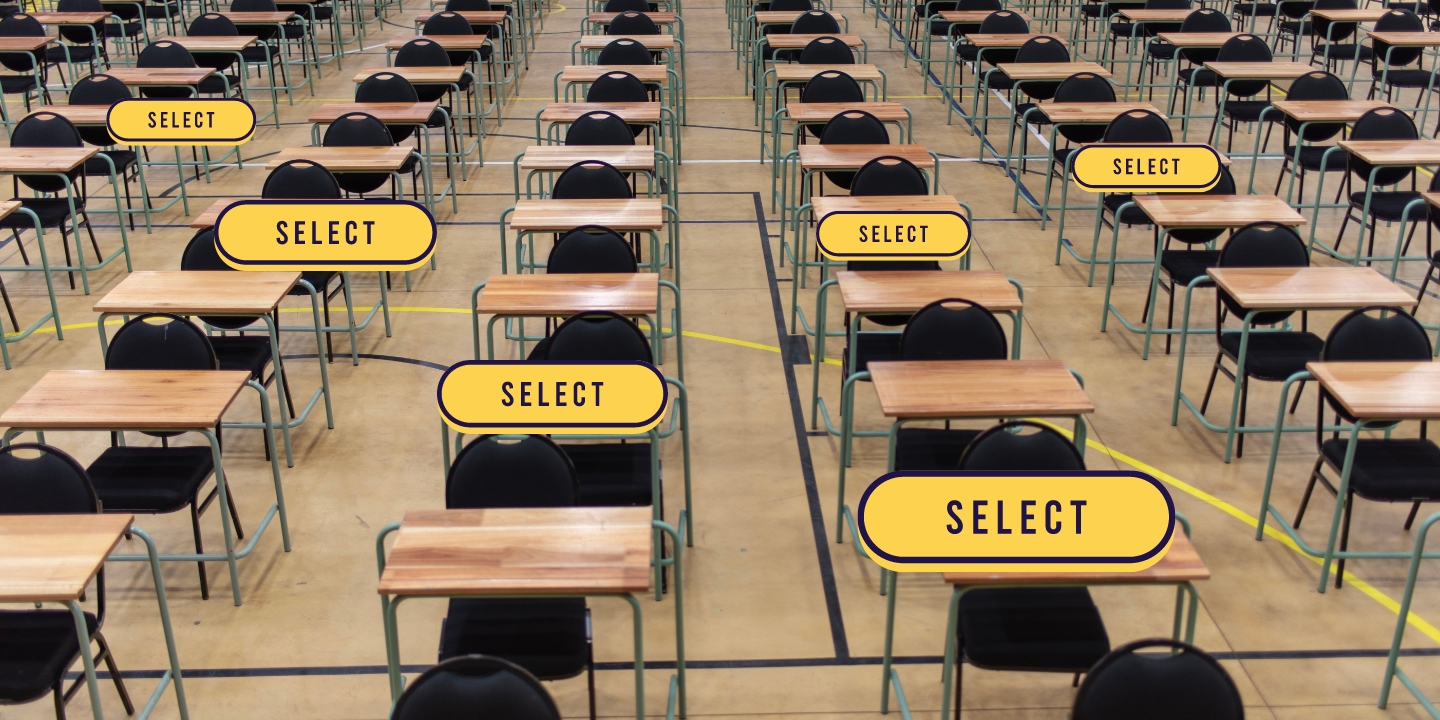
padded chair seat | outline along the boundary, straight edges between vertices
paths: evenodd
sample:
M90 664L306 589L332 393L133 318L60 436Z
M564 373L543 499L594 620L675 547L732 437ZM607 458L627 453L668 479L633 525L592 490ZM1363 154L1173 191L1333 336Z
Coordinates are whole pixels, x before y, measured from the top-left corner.
M1110 642L1102 619L1087 589L1083 588L1036 588L973 590L961 597L958 633L963 645L965 658L978 668L1078 672L1087 670L1110 650Z
M1137 206L1132 206L1120 213L1119 222L1128 225L1151 225L1151 219ZM1104 196L1103 204L1113 216L1122 205L1131 201L1134 197L1128 193L1117 193Z
M930 428L901 427L897 439L895 470L954 470L958 468L960 457L968 446L981 432L977 430L950 430Z
M145 5L144 10L145 18L153 20L163 20L168 18L183 19L178 3L173 3L168 5Z
M52 46L46 49L45 58L47 62L54 63L65 62L67 58L66 51L71 62L82 63L87 63L96 58L97 54L94 47L87 45L67 45L63 47Z
M1134 30L1134 24L1129 22L1117 21L1112 23L1110 29L1111 35L1117 38L1127 38L1131 37Z
M980 48L975 45L967 43L957 46L956 51L961 59L973 62L977 60Z
M1411 202L1422 198L1421 193L1414 191L1388 191L1384 192L1371 192L1370 214L1379 219L1389 221L1400 221L1407 205ZM1427 217L1426 203L1422 202L1412 208L1406 220L1413 222ZM1350 193L1350 201L1353 207L1360 209L1364 208L1365 192Z
M1171 60L1175 58L1177 48L1171 44L1159 41L1152 42L1147 51L1151 57L1160 60Z
M1270 101L1258 100L1240 100L1228 99L1225 104L1225 115L1241 122L1259 122L1261 111L1270 106ZM1281 113L1271 112L1266 117L1266 122L1280 122L1284 119Z
M867 370L869 362L900 360L900 333L866 332L861 331L857 336L857 344L856 351L857 367L852 369L847 367L844 372L844 376ZM842 362L848 363L851 351L847 345L843 357Z
M22 203L23 207L35 212L39 218L42 227L57 227L64 221L70 218L69 201L65 198L32 198L14 198ZM33 229L34 223L29 215L17 211L0 219L0 228ZM77 196L75 200L77 210L84 208L83 199Z
M1293 374L1305 369L1306 363L1318 361L1325 340L1314 334L1307 332L1255 332L1252 328L1247 349L1246 368L1249 375L1262 380L1281 381ZM1241 335L1238 331L1220 335L1219 346L1233 360L1238 357Z
M178 447L109 447L86 469L105 510L159 513L175 511L189 504L202 484L212 473L214 468L211 448L207 446L182 446Z
M1279 22L1279 28L1281 32L1296 34L1310 35L1311 30L1311 21L1305 21L1303 22L1291 20Z
M0 682L0 697L8 701L28 701L50 693L54 683L73 663L80 651L73 617L69 610L0 610ZM96 616L86 611L84 615L89 633L93 636L98 626Z
M952 23L941 20L931 19L929 25L929 31L932 36L940 37L944 37L948 35Z
M301 279L309 283L319 295L323 295L334 277L340 273L336 271L302 271ZM286 295L293 296L308 296L310 292L297 283Z
M1350 478L1351 488L1364 499L1390 502L1440 499L1440 447L1428 439L1359 439L1357 445ZM1321 451L1326 461L1334 468L1342 468L1347 445L1347 440L1330 439L1322 443Z
M1081 7L1082 16L1089 18L1100 18L1103 5L1099 3L1087 3Z
M1162 252L1161 266L1177 285L1185 285L1198 277L1207 274L1208 270L1216 266L1220 255L1220 251L1202 250L1166 250Z
M439 660L470 654L483 654L502 658L520 665L540 679L549 680L573 677L583 671L589 659L586 625L586 604L583 598L551 599L451 599L442 629Z
M1431 81L1432 72L1428 70L1412 69L1391 69L1383 75L1387 85L1406 88L1422 88L1427 87ZM1377 83L1381 78L1383 73L1374 73Z
M1180 82L1197 87L1218 87L1220 83L1218 77L1215 73L1203 67L1187 68L1178 71L1177 75Z
M1015 85L1015 81L1004 72L997 69L992 71L988 71L982 74L982 85L991 89L1004 90L1012 89Z
M233 93L239 91L241 83L239 76L226 74L222 76L212 75L204 79L199 83L198 88L199 93L204 94L221 94L226 92L228 82L228 91ZM221 81L223 76L224 82Z
M1320 171L1322 161L1326 163L1325 171L1344 171L1348 166L1348 153L1343 150L1338 150L1330 154L1329 161L1324 161L1324 154L1332 146L1314 145L1301 146L1299 158L1301 167L1308 171ZM1286 145L1284 151L1287 156L1293 158L1295 153L1294 145Z
M651 445L647 442L629 442L622 444L617 441L600 444L561 444L562 448L569 457L576 470L580 485L578 504L585 506L648 506L653 504L651 476Z
M243 48L240 53L246 63L264 63L268 61L273 63L280 61L280 50L277 45L266 43L267 44Z
M1329 60L1355 60L1357 46L1353 43L1335 43L1328 46ZM1326 57L1327 43L1318 43L1313 50L1313 59L1320 59ZM1359 59L1366 62L1372 58L1373 52L1369 46L1359 45Z
M1027 121L1030 125L1046 125L1051 124L1049 118L1044 114L1043 109L1038 112L1031 112ZM1015 116L1018 122L1020 118L1024 118L1026 111L1038 107L1036 103L1030 102L1024 102L1015 106Z
M297 24L286 24L282 26L283 34L286 39L299 39L306 37L305 27Z
M138 157L136 152L128 150L103 150L98 152L96 157L87 160L84 165L84 171L87 176L108 176L111 168L110 164L98 156L108 156L114 165L114 169L118 176L136 163Z
M104 27L104 33L107 38L132 37L139 35L143 32L142 26L140 22L127 22L121 23L107 22Z
M258 381L263 380L265 370L272 360L272 355L269 338L262 334L248 334L244 336L233 335L221 336L211 336L209 340L215 352L221 370L244 370L250 372L251 376Z
M26 74L28 75L0 75L0 92L7 94L25 93L35 89L37 85L35 76Z

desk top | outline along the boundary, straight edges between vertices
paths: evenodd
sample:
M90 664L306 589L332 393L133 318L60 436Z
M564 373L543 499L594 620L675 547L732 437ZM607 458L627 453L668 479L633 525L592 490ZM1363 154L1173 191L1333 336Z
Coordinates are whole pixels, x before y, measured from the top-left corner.
M658 35L582 35L577 42L577 47L583 50L595 50L602 49L612 42L623 39L634 41L651 50L672 50L679 47L678 37L670 34L660 34Z
M757 25L791 24L802 15L809 11L781 11L766 10L754 12Z
M1384 8L1334 9L1310 8L1309 13L1313 16L1332 21L1349 22L1372 22L1379 19L1391 10Z
M98 149L92 146L76 148L40 147L31 148L0 147L0 173L17 174L30 172L37 173L62 173L75 169L97 153Z
M16 429L176 429L197 430L214 429L228 407L250 379L249 371L198 370L194 371L160 370L51 370L0 415L0 425Z
M819 74L826 72L843 72L858 81L880 81L883 76L875 64L863 64L841 65L788 63L776 65L772 69L776 75L777 82L786 82L807 81Z
M22 206L21 202L17 200L0 202L0 218L7 217Z
M20 515L0 515L0 602L78 600L133 521L132 514L96 514Z
M799 156L802 170L853 170L876 158L886 156L900 157L909 161L921 168L933 168L934 159L923 145L859 144L833 144L829 145L807 144L799 147Z
M775 34L766 36L765 41L774 49L802 49L814 40L824 37L832 37L852 48L860 47L864 44L863 40L858 34L834 33L803 33L801 34Z
M987 47L998 48L1016 48L1020 47L1033 38L1047 37L1058 42L1063 46L1067 44L1064 39L1051 34L1043 33L971 33L966 35L974 45L983 48Z
M332 172L394 172L399 170L413 151L413 147L397 146L349 146L345 147L287 147L270 160L267 167L273 169L290 160L303 159L322 165Z
M253 35L243 35L239 36L167 36L158 39L176 43L193 52L198 51L240 51L258 42L258 37Z
M113 67L104 73L116 78L128 86L195 86L215 72L212 68L159 68Z
M1421 194L1430 206L1440 208L1440 192L1422 192Z
M191 220L190 227L198 229L212 227L218 222L218 218L221 212L226 208L235 203L245 199L254 199L252 198L221 198L216 200L204 211Z
M1342 100L1308 101L1274 100L1271 104L1282 113L1301 122L1353 122L1372 109L1391 107L1389 103L1378 100Z
M1296 78L1311 72L1315 72L1317 68L1303 63L1287 61L1274 61L1272 62L1205 62L1203 66L1225 79L1285 79Z
M609 311L628 316L656 313L658 300L659 276L653 273L615 274L594 273L590 274L513 274L491 275L478 299L477 312L485 314L534 316L549 315L569 315L589 311Z
M509 220L510 229L521 231L548 231L563 232L586 225L599 225L620 232L630 232L661 229L664 225L662 198L637 198L636 199L544 200L524 199L517 201Z
M1037 585L1068 584L1100 585L1109 584L1175 583L1209 579L1210 572L1189 539L1177 523L1170 548L1158 562L1146 569L1134 572L1110 572L1088 573L1062 572L1030 573L977 573L973 572L943 573L944 582L954 585L973 586L1015 584Z
M378 585L380 595L433 596L531 594L632 593L650 588L651 511L640 507L545 507L406 511Z
M119 284L93 305L95 313L136 314L151 312L166 312L184 315L197 314L267 314L276 308L301 277L298 271L259 272L170 270L166 271L136 271L125 276Z
M633 75L642 82L655 83L665 83L668 78L667 65L565 65L559 76L559 82L567 83L593 82L604 74L612 72L623 72Z
M796 122L827 122L838 114L853 110L865 111L883 122L905 122L911 119L903 104L896 102L807 103L801 102L792 102L785 105L790 119Z
M846 311L860 313L913 312L935 301L950 298L964 298L995 312L1021 310L1023 305L1016 289L1000 271L902 271L839 271L836 276Z
M446 11L460 16L473 25L488 24L501 24L509 13L503 10L492 10L490 11ZM415 24L424 24L434 15L440 13L424 13L415 18Z
M1148 110L1164 117L1150 102L1127 101L1125 102L1056 102L1040 103L1037 108L1055 124L1084 123L1108 123L1124 113L1136 110Z
M816 217L821 218L830 213L840 211L868 212L951 211L966 215L964 210L953 195L906 195L904 196L824 196L812 198L813 210Z
M439 99L428 102L362 102L324 103L310 114L308 121L314 123L332 123L347 114L359 112L370 114L386 124L424 124L439 105Z
M94 24L103 22L110 17L110 13L101 11L89 12L67 12L41 11L23 13L43 24L54 24L58 25L73 24Z
M999 11L985 10L962 11L956 10L942 11L938 13L942 21L956 23L982 23L989 15ZM1014 10L1009 11L1020 16L1028 23L1033 21L1032 17L1025 13Z
M1368 35L1373 40L1393 46L1440 46L1440 32L1369 31Z
M1440 140L1422 140L1342 140L1338 144L1351 154L1372 165L1411 166L1440 164Z
M1195 10L1189 9L1158 9L1124 8L1119 10L1118 14L1127 19L1136 22L1182 22Z
M1090 73L1105 78L1111 78L1111 73L1097 63L1086 61L1074 61L1058 63L1002 63L997 66L1013 80L1019 81L1038 80L1063 80L1077 73Z
M1239 32L1159 32L1156 36L1161 40L1177 47L1220 47L1231 38L1244 34Z
M659 123L661 116L661 104L657 102L578 102L574 103L548 103L541 112L539 119L543 122L562 123L573 122L586 113L601 111L615 114L625 121L635 123Z
M1283 199L1268 195L1212 195L1175 193L1177 194L1136 195L1133 200L1154 222L1167 229L1191 227L1204 228L1239 228L1254 222L1267 221L1289 226L1304 225L1305 219Z
M903 361L871 362L868 366L884 416L902 418L956 418L967 417L990 418L1021 416L1055 416L1093 413L1094 406L1070 371L1059 360L961 360L957 361Z
M658 25L665 24L672 24L676 22L676 13L672 11L641 12L641 14L649 17L652 21ZM588 18L588 22L595 24L609 24L622 13L615 12L594 12L589 14Z
M1364 267L1292 267L1272 268L1219 267L1208 269L1207 274L1241 306L1250 310L1285 309L1350 309L1375 305L1409 308L1418 304L1415 297L1372 268Z
M520 169L528 171L562 171L576 164L591 161L602 161L626 172L649 171L654 169L655 159L654 147L647 145L630 146L533 146L527 147L520 161Z
M237 25L248 24L282 24L298 16L294 13L286 11L264 12L245 12L224 11L216 13L228 18Z
M0 38L0 51L11 51L34 52L57 40L55 37L39 36L6 36Z
M1440 364L1427 361L1375 361L1371 362L1309 362L1306 367L1323 387L1354 417L1369 419L1431 419L1440 417Z
M460 82L465 71L463 66L426 66L422 67L379 67L363 69L355 75L354 82L359 83L376 74L389 73L403 77L415 84L450 84Z
M398 34L394 36L385 43L384 47L388 50L398 50L408 43L418 39L428 40L436 43L447 50L477 50L490 45L488 36L484 34L432 35Z
M43 113L50 113L64 117L76 125L107 125L110 105L49 105L39 107L28 113L26 117Z

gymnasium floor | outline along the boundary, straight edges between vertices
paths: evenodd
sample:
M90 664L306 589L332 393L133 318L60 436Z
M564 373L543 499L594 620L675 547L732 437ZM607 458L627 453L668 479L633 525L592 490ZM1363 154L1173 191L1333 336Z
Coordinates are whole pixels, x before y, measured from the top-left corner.
M834 539L837 442L809 429L808 393L816 367L832 408L840 392L839 344L819 366L787 331L791 269L777 267L779 226L769 208L770 168L757 162L758 138L719 0L686 0L690 111L680 176L687 373L692 400L695 544L684 556L691 717L876 716L885 612L877 567ZM360 334L360 365L339 354L330 369L336 428L327 430L319 413L294 433L297 464L284 472L294 551L284 554L274 527L239 569L246 603L234 608L224 564L210 563L212 599L201 601L194 564L168 563L165 574L193 718L382 718L389 710L374 551L375 533L409 509L442 507L442 467L433 392L444 367L470 357L469 292L499 267L497 220L513 199L509 162L525 145L580 26L583 10L555 4L502 126L483 142L485 165L461 186L460 213L441 203L438 269L415 272L413 290L391 292L393 337L375 324ZM889 93L915 113L915 141L942 155L941 187L975 209L973 267L999 269L1025 287L1023 358L1059 358L1082 374L1098 410L1090 421L1089 467L1140 469L1166 481L1213 576L1202 584L1197 644L1218 656L1239 687L1251 719L1420 718L1426 715L1398 685L1388 712L1375 707L1406 566L1400 561L1351 562L1345 588L1316 593L1319 565L1275 537L1253 540L1270 436L1251 436L1243 459L1222 463L1223 439L1183 414L1176 428L1168 423L1176 357L1158 352L1142 361L1137 335L1099 332L1103 287L1086 287L1083 267L1069 259L1053 264L1055 231L1040 230L1035 211L1010 212L1012 183L998 166L974 162L980 144L961 119L946 126L941 102L866 14L849 3L835 8L869 41L871 59L889 75ZM911 708L932 718L940 702L939 663L949 588L931 573L901 578L895 645ZM91 304L125 276L119 263L92 275L91 298L59 285L65 340L46 334L13 347L16 368L0 375L0 406L7 406L49 369L102 367ZM151 581L139 565L111 564L106 634L136 698L146 698L165 663ZM338 70L328 64L314 94L280 107L283 128L262 127L244 150L248 159L309 142L308 112L319 102L350 100L356 68L386 64L381 38L409 30L426 3L412 0ZM967 670L963 711L969 718L1066 718L1073 696L1070 676ZM629 611L621 602L592 599L601 716L621 718L633 714ZM1174 595L1168 588L1095 588L1113 644L1169 634ZM1423 569L1403 663L1423 688L1440 688L1440 570ZM227 433L227 470L247 531L273 498L258 432ZM644 601L649 713L662 713L674 649L672 599ZM156 232L131 234L135 269L174 269L191 231L179 206L157 217ZM403 662L416 670L434 662L444 603L414 600L400 611ZM1408 549L1414 537L1400 528L1409 506L1362 502L1354 512L1353 548ZM1281 446L1274 503L1293 514L1315 453L1313 437L1295 433ZM261 161L189 185L192 216L218 197L257 196L266 173ZM848 492L850 503L886 463L883 440L859 439ZM45 310L40 278L11 273L4 278L24 324ZM184 513L138 519L165 550L183 551L191 540ZM1148 265L1121 269L1114 300L1136 318L1145 295ZM104 447L104 434L51 433L47 439L86 463ZM1204 336L1191 341L1187 392L1201 393L1215 344ZM584 677L547 684L566 716L586 715ZM319 382L313 358L288 360L298 400ZM1258 382L1251 394L1252 418L1272 418L1279 388ZM681 498L678 441L664 446L666 496ZM859 428L885 427L870 389L860 388ZM52 717L50 702L0 708L5 720ZM1122 230L1121 255L1150 252L1149 230ZM296 332L283 338L287 357L314 353L312 338ZM371 305L379 292L374 277L357 277L357 306ZM1091 215L1071 221L1069 239L1089 244ZM113 220L96 218L104 250L119 242ZM259 413L247 392L228 417L252 420ZM1194 318L1209 324L1214 295L1202 291ZM222 546L214 511L204 519L207 545ZM1329 517L1333 501L1323 494L1312 501L1312 518ZM123 715L112 687L101 681L107 714ZM1310 328L1323 336L1337 314L1314 313ZM90 713L83 690L68 707L72 718ZM1274 182L1277 163L1259 167L1257 188ZM1324 541L1318 519L1303 528L1312 544ZM1440 302L1430 297L1418 314L1433 322ZM1339 214L1325 218L1319 235L1333 238ZM1412 262L1401 278L1418 284L1422 269ZM1297 416L1313 418L1313 394ZM168 696L158 716L177 714ZM813 309L813 281L801 301ZM13 243L0 251L13 264Z

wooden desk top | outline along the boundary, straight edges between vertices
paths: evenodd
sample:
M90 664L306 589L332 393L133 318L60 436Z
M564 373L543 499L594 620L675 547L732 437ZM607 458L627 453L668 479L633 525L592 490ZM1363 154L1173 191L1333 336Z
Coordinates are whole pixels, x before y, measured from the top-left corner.
M453 13L460 16L473 25L490 24L498 24L503 23L509 13L503 10L493 10L489 11L442 11ZM425 24L432 16L441 13L424 13L415 18L415 24Z
M74 125L107 125L110 105L49 105L37 108L26 115L27 117L44 113L50 113L64 117Z
M1077 73L1091 73L1104 78L1111 78L1110 72L1097 63L1085 61L1059 63L1002 63L997 66L1013 80L1019 81L1038 80L1063 80Z
M447 50L477 50L490 45L488 36L483 34L443 35L426 35L398 34L387 41L384 46L388 50L397 50L413 40L422 39L437 43Z
M654 147L647 145L630 146L531 146L526 149L520 163L520 169L528 171L562 171L576 164L591 161L602 161L626 172L649 171L654 169L655 158Z
M1118 14L1127 19L1134 22L1182 22L1195 10L1187 9L1159 9L1125 8L1119 10Z
M359 102L339 103L324 103L310 114L308 121L314 123L333 123L346 114L360 112L370 114L386 124L424 124L439 105L439 99L428 102L386 102L364 103Z
M995 312L1022 310L1023 305L1016 289L1000 271L939 271L839 271L836 276L846 312L861 313L914 312L935 301L950 298L964 298Z
M1227 40L1245 33L1232 32L1160 32L1156 36L1161 40L1177 47L1221 47Z
M381 595L438 596L521 594L632 593L649 589L652 526L649 509L636 507L544 507L406 511L377 588Z
M1225 79L1291 79L1316 71L1315 67L1304 63L1285 61L1275 61L1273 62L1205 62L1203 66Z
M1353 122L1372 109L1391 107L1389 103L1378 100L1342 100L1308 101L1274 100L1271 104L1282 113L1301 122Z
M787 112L791 120L798 122L827 122L838 114L853 110L859 110L867 112L883 122L906 122L910 117L901 103L895 102L815 103L791 102L786 105Z
M791 24L807 11L778 11L766 10L753 12L758 25Z
M633 75L642 82L655 83L664 83L668 81L667 65L635 65L631 66L617 65L565 65L559 77L559 81L563 83L571 83L592 82L608 72L623 72Z
M1393 46L1410 46L1423 47L1440 45L1440 32L1408 32L1386 31L1379 32L1369 31L1368 35L1373 40Z
M1114 584L1175 583L1209 579L1210 572L1177 522L1170 548L1157 563L1141 571L1130 572L1068 573L1063 572L1045 573L979 573L971 572L943 573L943 581L953 585L972 586L1012 584L1040 585L1069 584L1095 585Z
M815 145L806 144L799 147L799 156L802 170L853 170L876 158L886 156L900 157L909 161L921 168L932 168L935 161L923 145L857 144L847 144Z
M294 13L286 11L266 12L242 12L225 11L216 13L228 18L237 25L247 24L281 24L287 22L292 18L299 17Z
M1120 115L1135 110L1146 110L1154 112L1164 118L1164 114L1148 102L1128 101L1107 103L1095 102L1054 102L1042 103L1038 105L1039 110L1055 124L1094 124L1103 123L1107 124Z
M673 50L679 47L678 37L668 34L658 35L582 35L578 41L577 47L584 50L595 50L602 49L617 40L625 39L639 43L644 47L651 50Z
M37 173L62 173L75 169L97 153L98 149L92 146L76 148L42 147L31 148L0 147L0 173L19 174L30 172Z
M72 24L81 25L94 24L103 22L110 17L110 13L98 11L94 12L66 12L43 11L23 13L43 24L67 25Z
M676 22L676 13L671 11L657 11L655 12L644 12L640 14L648 16L656 25L671 24ZM594 12L589 14L588 18L588 22L595 24L609 24L622 13L612 12Z
M1207 274L1241 306L1250 310L1285 309L1350 309L1375 305L1408 308L1418 304L1414 296L1373 269L1366 267L1300 267L1270 268L1219 267L1208 269Z
M981 23L990 15L997 11L984 10L966 11L954 10L950 11L942 11L938 13L942 21L956 23ZM1033 21L1032 17L1025 13L1014 10L1009 11L1022 17L1027 23Z
M95 313L136 314L151 312L165 312L183 315L214 314L258 315L272 312L301 277L299 271L256 272L171 270L167 271L137 271L125 276L119 284L93 305Z
M1284 200L1271 195L1210 195L1174 193L1176 194L1134 195L1134 201L1154 222L1167 229L1191 227L1216 228L1237 228L1256 222L1267 221L1289 226L1305 225L1305 219Z
M1427 361L1373 361L1369 362L1309 362L1306 367L1323 387L1354 417L1369 419L1430 419L1440 417L1440 364Z
M8 36L0 38L0 51L35 52L58 39L54 37L37 36Z
M104 73L114 77L128 86L169 86L173 85L188 86L197 85L216 71L209 68L159 68L113 67Z
M448 84L459 83L465 70L464 66L434 67L383 67L369 68L359 71L354 78L354 83L359 83L376 74L389 73L405 78L413 84Z
M986 47L999 48L1018 48L1030 40L1041 37L1048 37L1058 42L1064 47L1067 41L1054 35L1043 33L971 33L966 35L974 45L982 48Z
M1311 8L1309 12L1313 16L1332 21L1345 22L1375 22L1391 10L1384 8L1332 9Z
M598 225L622 232L658 230L664 226L662 199L658 198L623 199L560 200L552 199L517 201L509 219L510 229L520 231L548 231L563 232L586 225Z
M661 116L661 104L657 102L606 102L600 103L579 102L575 103L548 103L541 112L540 117L541 122L564 123L573 122L586 113L601 111L611 113L628 122L635 123L659 123Z
M213 429L220 421L225 411L250 378L249 371L198 370L194 371L160 370L51 370L0 415L0 425L16 429L177 429L196 430Z
M322 165L332 172L393 172L399 170L413 151L412 147L396 146L356 146L352 147L287 147L270 160L267 167L273 169L290 160L303 159Z
M1440 140L1422 140L1342 140L1338 144L1351 154L1372 165L1411 166L1440 164Z
M1094 406L1070 371L1059 360L962 360L958 361L901 361L871 362L868 366L884 416L900 418L990 418L1020 416L1054 416L1093 413Z
M774 49L802 49L814 40L824 37L832 37L852 48L861 47L864 43L859 34L827 33L814 34L806 33L804 34L778 34L767 36L765 41Z
M254 44L258 41L258 37L251 35L242 35L240 36L169 36L158 39L176 43L193 52L198 51L239 51Z
M1421 194L1428 204L1434 207L1440 208L1440 192L1422 192Z
M21 202L17 200L0 202L0 218L6 217L22 206Z
M658 300L659 277L656 273L611 274L513 274L491 275L478 300L477 313L487 314L532 316L561 315L566 316L588 311L609 311L628 316L656 313Z
M812 198L815 217L822 218L829 213L844 211L867 212L928 211L950 211L965 214L964 210L953 195L907 195L903 196L823 196Z
M79 599L90 581L98 572L134 519L132 514L96 514L22 515L0 515L0 602L43 601L65 602Z
M231 205L244 199L254 199L252 198L221 198L216 200L204 211L191 220L190 227L198 229L212 227L218 222L218 217L223 210Z
M820 73L829 72L843 72L858 81L879 81L883 78L880 70L873 64L832 65L826 64L809 64L791 63L777 65L772 68L776 75L777 82L786 82L807 81Z

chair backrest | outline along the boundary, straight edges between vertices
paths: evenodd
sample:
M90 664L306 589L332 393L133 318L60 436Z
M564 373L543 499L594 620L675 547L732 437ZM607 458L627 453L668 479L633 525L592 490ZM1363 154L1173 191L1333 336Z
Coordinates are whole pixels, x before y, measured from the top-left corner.
M1370 110L1360 117L1351 127L1350 140L1415 140L1419 137L1415 122L1403 111L1389 107ZM1403 166L1381 167L1374 175L1374 185L1380 187L1395 184L1411 176L1415 168ZM1373 166L1351 154L1349 158L1349 168L1362 183L1370 180Z
M1167 122L1154 111L1137 109L1126 112L1116 117L1106 128L1102 140L1111 143L1166 143L1173 142L1173 135Z
M1202 7L1188 14L1179 27L1179 32L1232 32L1232 26L1229 17L1218 9ZM1180 48L1179 55L1194 65L1216 60L1219 52L1219 48Z
M347 146L369 147L395 145L387 126L374 116L363 112L351 112L338 118L327 127L321 146L330 147L342 147Z
M262 188L262 199L338 199L342 197L341 189L333 174L322 165L297 158L282 164L270 172Z
M854 53L843 41L831 36L823 36L812 40L802 49L797 61L802 64L825 64L834 65L855 63Z
M997 11L1003 9L1003 5L1001 0L960 0L957 4L956 10L967 11L977 11L984 10Z
M100 502L83 466L61 450L47 445L34 443L19 443L0 448L0 514L41 514L96 513L101 511Z
M1385 64L1396 67L1408 65L1417 61L1425 50L1420 47L1393 47L1387 43L1372 39L1373 54L1371 60L1373 77L1381 78ZM1374 29L1378 32L1419 32L1425 29L1424 23L1415 13L1402 9L1390 9L1375 22Z
M839 23L829 12L821 10L811 10L799 16L792 24L790 30L791 34L835 34L843 32Z
M649 4L647 0L607 0L602 10L603 12L612 13L621 13L629 11L648 12L649 8Z
M1086 469L1083 458L1072 442L1053 428L1031 421L1009 421L990 428L980 434L966 447L959 461L959 469L967 471L1082 471ZM1019 433L1022 429L1036 430L1027 434Z
M648 102L649 94L644 85L637 77L627 72L617 71L601 74L589 87L586 94L586 102Z
M419 102L418 94L408 79L394 73L382 72L370 76L356 86L355 99L358 102ZM399 52L404 53L405 49L415 46L415 53L429 52L427 48L439 48L438 44L427 40L409 42Z
M1334 22L1318 16L1311 16L1311 31L1314 43L1322 43L1326 41L1339 42L1349 38L1355 33L1359 23L1349 22ZM1316 0L1312 9L1321 10L1332 10L1355 9L1359 7L1355 0ZM1332 57L1337 56L1332 52Z
M615 35L660 35L660 29L652 19L646 14L634 11L626 11L615 17L611 22L608 28L608 34Z
M1269 44L1262 38L1255 35L1243 34L1231 38L1224 43L1216 54L1215 61L1228 62L1272 62L1273 56ZM1266 89L1270 83L1266 80L1241 80L1228 83L1229 95L1243 98L1253 96Z
M1286 100L1303 101L1326 101L1349 100L1348 88L1343 80L1328 72L1316 70L1295 79L1286 93ZM1303 139L1310 142L1316 142L1326 140L1338 134L1344 127L1343 123L1310 123L1304 128ZM1286 123L1291 133L1300 134L1301 121L1286 116Z
M590 111L579 117L568 127L565 137L565 145L595 146L629 146L635 144L635 137L628 124L617 115L607 111Z
M230 19L217 13L206 13L197 17L191 22L187 34L191 36L239 36L238 29Z
M602 161L592 160L575 164L563 171L556 179L552 188L552 197L556 199L629 199L635 196L624 174L613 166Z
M393 64L397 67L442 67L451 65L449 55L440 44L428 39L416 39L407 42L396 53ZM369 76L362 84L369 82L381 74ZM402 77L406 84L410 84L408 80ZM400 76L388 75L392 77Z
M560 447L547 437L540 435L528 435L518 440L492 435L482 435L463 448L452 463L446 480L445 499L447 509L510 507L559 507L576 505L578 497L578 476L572 462ZM508 390L512 403L535 403L534 390L523 390L513 382Z
M68 119L58 114L42 111L22 118L14 127L11 133L11 146L18 148L77 148L83 146L83 140L78 130ZM17 179L29 188L42 192L54 193L66 191L66 181L52 175L16 175ZM71 184L70 192L78 197L82 189L75 185L75 180L83 170L83 166L67 174Z
M841 113L833 117L825 126L820 138L821 144L889 144L889 135L883 123L870 113L858 109Z
M1270 222L1257 222L1245 226L1235 231L1222 249L1216 265L1220 267L1304 267L1309 265L1309 256L1305 242L1293 228ZM1256 314L1253 325L1266 325L1280 322L1292 315L1294 311L1275 311ZM1217 293L1219 299L1232 314L1243 319L1247 313L1221 288Z
M826 71L813 76L805 85L801 93L801 102L864 102L864 92L859 83L846 73L839 71Z
M560 720L561 715L553 700L538 680L523 668L500 658L478 655L468 655L448 659L428 669L407 686L390 713L391 720L472 720L480 707L485 713L511 720Z
M1164 718L1168 720L1242 720L1245 716L1242 699L1232 679L1214 658L1192 645L1167 639L1138 640L1115 649L1101 659L1088 671L1076 695L1070 720L1121 720L1129 718ZM1140 653L1145 648L1162 648L1180 652Z
M1331 329L1321 353L1321 361L1432 361L1431 343L1423 326L1404 309L1378 306L1357 309L1342 317ZM1379 317L1380 312L1386 313L1386 317Z
M598 225L589 225L567 231L556 241L547 260L546 272L552 274L577 273L636 273L638 268L633 252L626 240L614 231Z
M1039 36L1026 41L1016 52L1015 62L1026 63L1061 63L1070 61L1070 57L1064 43L1056 38L1048 36Z
M128 87L121 81L115 77L103 74L96 74L82 78L73 84L68 97L68 105L101 105L108 106L119 100L133 97ZM77 126L77 130L84 141L90 144L105 147L116 144L116 141L105 126Z
M997 10L986 17L980 24L979 32L983 34L1020 34L1029 32L1028 23L1021 14L1008 10Z
M147 313L133 318L120 327L110 342L105 357L105 369L134 370L218 370L218 362L210 342L198 327L184 318L169 313Z
M474 34L470 24L463 16L451 11L443 11L431 15L423 25L422 34L429 35L469 35Z
M987 359L1002 360L1008 358L1008 345L1003 329L992 313L984 307L965 299L950 298L932 302L913 314L902 333L900 347L901 358L905 360L956 360Z
M598 65L654 65L654 55L641 43L632 39L621 38L610 42L600 51L596 61Z
M541 359L555 361L629 361L654 362L650 342L635 322L612 312L588 312L572 316L560 325L545 342L540 356L532 355L530 359Z
M226 264L219 254L215 241L215 233L213 228L202 228L195 233L187 244L182 254L180 265L181 271L235 271L236 269ZM212 326L227 330L243 328L250 325L256 321L257 317L201 316L202 321Z
M195 68L197 65L192 55L184 46L169 40L161 40L152 43L141 50L136 60L137 67L145 68Z
M850 196L907 195L925 195L929 193L928 181L923 171L906 159L892 156L885 156L870 160L857 171L851 183Z
M1082 72L1074 74L1063 80L1057 88L1054 98L1055 102L1115 102L1117 98L1114 87L1108 80L1094 73L1088 72Z

